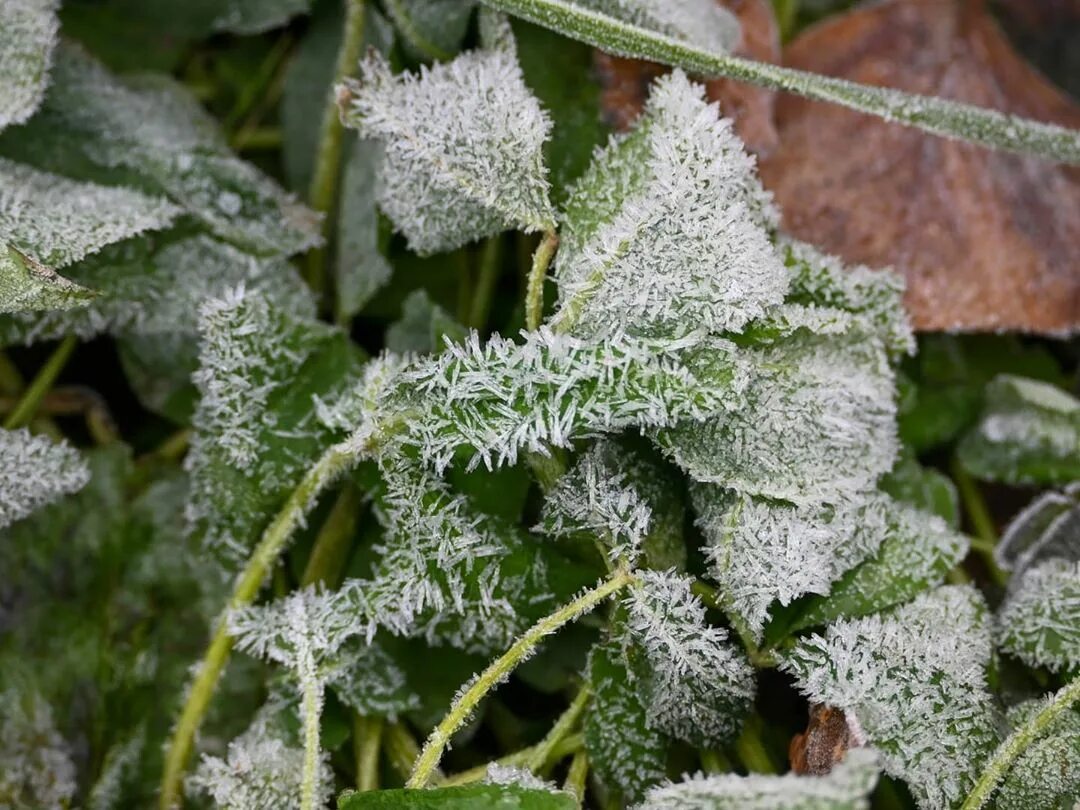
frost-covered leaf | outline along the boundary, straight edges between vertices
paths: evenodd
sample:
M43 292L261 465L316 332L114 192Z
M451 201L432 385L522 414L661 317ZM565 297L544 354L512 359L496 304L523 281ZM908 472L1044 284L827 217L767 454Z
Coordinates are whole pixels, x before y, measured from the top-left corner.
M9 688L0 694L0 771L0 800L5 808L56 808L67 807L76 794L76 774L71 748L57 731L49 705L37 693Z
M257 34L283 25L292 18L308 11L313 0L225 0L216 4L216 14L211 22L211 30L215 32L228 32L240 34Z
M1014 484L1061 484L1080 479L1080 401L1053 385L1026 378L1002 375L986 386L987 405L980 422L961 442L958 449L960 460L971 473L980 478Z
M220 237L258 253L294 253L320 242L317 217L254 167L234 156L216 123L183 86L162 75L114 76L92 57L74 45L62 44L57 50L52 83L41 109L28 124L7 130L0 137L0 152L45 169L110 185L132 186L151 194L165 196Z
M827 774L820 776L798 776L792 773L776 776L752 774L747 776L728 774L690 777L684 781L652 789L636 810L870 810L870 797L878 778L879 767L877 755L871 750L859 748L849 751L843 761Z
M727 120L720 120L717 105L705 102L704 90L678 71L655 83L644 118L632 135L615 137L573 189L567 202L557 266L561 308L552 319L552 326L584 335L605 335L619 328L636 333L679 336L698 329L713 332L737 330L783 300L788 281L782 260L770 241L769 229L776 225L776 213L753 171L754 164Z
M338 93L344 122L365 137L383 143L384 151L376 193L377 202L416 253L425 254L446 251L509 228L531 231L553 228L554 219L541 151L551 123L527 88L511 47L466 52L452 62L422 69L419 75L394 76L385 58L371 53L361 65L361 80L348 80Z
M738 732L753 699L755 689L753 670L741 651L728 642L728 631L706 624L704 607L690 591L691 579L669 572L642 571L640 585L632 590L625 602L628 609L627 634L643 651L641 660L634 663L650 727L698 746L715 747L729 742Z
M57 444L47 437L31 435L27 429L14 430L0 430L0 529L23 518L42 506L81 489L89 480L89 471L85 462L77 451L65 443Z
M95 291L81 286L61 276L13 247L0 242L0 313L12 313L29 311L65 309L83 306L97 295Z
M1020 658L1032 667L1046 667L1054 671L1066 671L1080 667L1080 536L1074 536L1073 559L1053 558L1038 562L1014 577L1006 600L999 611L997 619L998 643L1003 650Z
M59 0L6 0L0 8L0 130L12 124L22 123L34 113L40 104L49 81L49 74L59 26L57 11Z
M151 197L128 188L112 187L73 180L0 158L0 236L10 245L42 264L55 268L65 267L108 245L149 230L157 230L169 225L181 209L159 197Z
M432 301L425 290L419 289L409 294L403 302L401 318L388 327L385 339L386 350L398 353L428 353L442 350L447 339L456 343L464 342L468 331L440 306Z
M1074 710L1064 713L1044 731L1042 736L1023 751L1011 767L996 794L995 803L996 810L1062 810L1080 802L1080 716ZM1010 709L1007 720L1014 729L1020 727L1045 706L1044 700L1031 700Z
M556 793L559 789L551 782L543 780L526 768L503 765L497 762L490 762L484 780L484 784L495 785L515 786L532 790L545 791Z
M900 503L893 503L889 509L889 529L876 554L847 572L832 585L827 595L812 595L799 607L792 630L825 624L838 618L863 616L910 600L922 592L944 582L948 572L966 556L969 545L966 536L948 526L941 518Z
M843 494L871 490L879 476L891 468L897 451L893 378L879 345L854 335L844 340L802 335L771 347L747 351L758 369L747 390L745 407L699 422L688 420L658 434L660 446L695 480L716 483L744 493L782 499L801 504L833 500Z
M714 53L727 53L737 44L740 36L739 21L726 8L713 0L664 0L660 3L653 0L577 0L578 5L595 10L640 27L666 35L674 39L690 42Z
M338 810L464 810L511 810L574 810L578 806L570 793L533 789L512 785L467 785L420 790L412 789L402 789L356 792L347 792L339 798Z
M344 333L314 320L313 315L283 309L263 296L240 287L204 304L200 313L200 368L194 380L202 396L191 423L195 431L185 465L192 478L192 495L186 513L189 530L225 561L241 561L276 505L281 502L335 435L315 414L314 397L331 397L359 375L359 355Z
M377 158L377 146L370 141L355 139L346 154L341 185L341 197L339 202L337 251L335 261L335 304L339 321L350 318L360 312L364 306L390 279L393 268L380 251L378 236L378 219L374 195Z
M445 60L450 58L460 49L477 0L388 0L385 7L388 14L396 27L407 50L417 58Z
M970 791L986 759L998 744L999 711L987 686L986 673L991 654L990 629L985 603L977 591L969 587L949 586L920 596L910 603L889 612L833 624L824 633L802 640L785 658L780 667L794 676L798 687L810 700L842 709L857 720L869 743L881 753L884 771L906 781L921 809L950 807Z
M589 656L588 681L593 693L584 723L584 736L590 764L608 787L616 789L629 801L638 801L647 789L665 779L669 741L664 734L650 727L647 721L646 708L636 690L624 656L623 645L614 640L595 645Z
M879 488L896 499L910 504L926 512L940 516L951 528L960 528L960 511L958 491L951 478L935 469L921 465L907 447L903 448L899 458L891 471L879 481Z
M1021 573L1037 561L1058 557L1074 560L1080 558L1080 482L1074 482L1059 492L1052 491L1041 494L1012 519L995 548L995 560L1002 569Z
M345 642L330 668L329 686L343 703L363 716L386 716L391 717L420 708L420 699L408 681L408 676L385 645L381 636L370 641L362 638L352 638Z
M754 498L709 485L696 485L691 489L698 524L706 540L710 575L719 585L727 608L735 611L759 640L774 601L786 606L804 593L828 594L832 585L841 575L869 557L904 523L896 505L879 493L860 494L835 503L799 506Z
M125 785L139 775L138 770L146 744L146 732L144 727L140 727L125 740L119 742L110 747L104 758L100 773L87 798L87 810L114 810L121 806Z

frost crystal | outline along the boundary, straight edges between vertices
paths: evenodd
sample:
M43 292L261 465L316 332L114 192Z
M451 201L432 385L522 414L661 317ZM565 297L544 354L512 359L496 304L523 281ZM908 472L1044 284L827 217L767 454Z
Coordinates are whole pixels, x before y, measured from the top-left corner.
M40 263L55 268L64 267L110 244L149 230L161 229L171 223L180 210L163 199L148 196L134 190L72 180L0 158L0 238Z
M1053 558L1035 564L1014 578L1009 595L998 614L997 629L999 644L1003 650L1020 658L1033 667L1046 667L1054 671L1066 671L1080 666L1080 560ZM1080 557L1080 537L1075 537L1074 557Z
M906 781L921 808L951 807L972 788L986 758L997 746L999 720L994 700L987 687L986 670L991 656L990 630L982 597L971 587L942 587L890 612L832 624L824 634L803 639L780 665L795 677L799 688L810 700L842 709L855 716L872 745L880 751L886 773Z
M420 698L409 686L406 675L388 651L375 639L370 643L361 638L352 638L346 643L330 667L329 684L339 699L346 705L365 716L373 715L393 718L406 711L414 711L420 708Z
M76 774L69 747L55 728L50 707L36 694L20 694L12 689L0 694L0 800L5 808L67 808L76 791Z
M57 444L47 437L31 435L27 429L14 430L0 430L0 529L25 517L38 508L79 490L89 481L89 469L79 453L65 443Z
M648 723L651 727L701 746L717 746L729 741L738 731L755 692L752 668L741 653L727 641L727 631L706 624L704 607L690 590L691 579L669 572L642 571L640 585L632 590L625 602L628 609L627 635L643 648L645 660L640 674L644 677Z
M994 807L998 810L1058 810L1075 806L1080 800L1080 716L1074 711L1064 713L1044 731L1043 735L1024 750L1010 769L995 797ZM1047 702L1041 700L1031 700L1010 709L1008 717L1012 728L1018 728L1044 708Z
M780 776L749 775L744 777L731 774L693 777L684 781L652 789L637 810L869 810L870 797L878 778L878 758L872 750L857 748L847 752L845 759L828 774L821 776L797 776L791 773Z
M709 544L706 552L711 574L734 609L759 639L773 601L786 605L805 593L829 594L830 586L839 576L874 553L890 531L891 505L887 497L876 493L862 494L831 504L799 506L766 501L726 491L711 485L696 485L692 490L698 525Z
M468 52L447 63L422 68L419 75L394 76L384 58L373 52L361 65L361 80L349 80L339 89L343 120L365 137L380 141L385 150L376 193L379 205L417 253L426 254L449 250L509 228L531 231L552 228L554 221L541 150L552 125L527 87L512 48Z
M711 0L577 0L576 4L610 15L626 22L682 40L692 43L708 51L719 54L728 52L738 43L740 36L739 22L726 8Z
M488 765L484 783L495 785L513 785L532 790L541 790L551 792L559 792L555 784L541 779L530 771L524 768L503 765L493 762Z
M63 277L26 255L0 241L0 313L19 313L28 311L66 309L82 306L94 298L95 292L79 285Z
M573 190L568 202L557 265L561 309L551 321L554 328L568 328L581 335L605 335L618 328L637 333L677 336L700 328L710 332L737 330L783 300L788 277L767 230L776 224L770 198L754 174L754 160L747 155L729 120L720 120L717 105L705 102L704 89L677 71L654 84L644 120L633 135L614 138Z
M59 22L56 12L60 0L6 0L0 7L0 101L0 130L12 124L22 123L36 111L41 102L48 84L53 51L56 44Z

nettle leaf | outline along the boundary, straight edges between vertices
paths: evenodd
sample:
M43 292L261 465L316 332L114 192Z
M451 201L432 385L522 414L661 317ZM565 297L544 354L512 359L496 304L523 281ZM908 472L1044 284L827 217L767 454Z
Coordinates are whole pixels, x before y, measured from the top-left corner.
M376 637L369 642L361 638L351 638L345 642L330 669L329 684L340 701L363 716L396 717L403 713L421 709L421 699L409 681L408 674L399 664L384 637Z
M988 385L986 391L987 405L980 422L961 442L958 449L960 460L973 475L981 478L1013 484L1058 484L1080 479L1080 401L1053 385L1026 378L1002 375Z
M403 789L357 792L347 792L338 799L338 810L444 810L568 810L575 810L577 805L573 796L568 793L533 789L512 785L468 785L419 790L415 789Z
M200 309L200 369L193 378L202 396L191 423L195 431L185 465L192 479L192 496L185 513L190 532L228 563L243 560L275 504L282 501L337 432L323 424L312 410L314 397L331 398L360 374L359 355L344 333L314 320L313 312L302 314L280 308L266 298L239 287L222 298L209 301Z
M57 14L59 0L7 0L0 9L0 75L4 78L0 89L0 130L12 124L22 123L34 113L40 104L48 84L53 52L58 37L59 21Z
M897 452L893 377L880 346L855 335L843 340L801 335L770 347L743 351L757 368L745 394L745 406L702 422L688 420L657 434L659 445L696 481L719 484L743 493L781 499L800 504L834 500L844 494L871 490L879 476L891 468Z
M462 45L473 11L476 6L476 0L386 0L385 9L400 34L407 51L416 58L444 60L452 58Z
M1059 492L1052 491L1041 494L1012 519L995 548L994 554L997 564L1005 570L1022 572L1037 561L1056 557L1075 558L1080 548L1080 482L1074 482Z
M1073 806L1080 798L1080 716L1074 711L1064 713L1044 730L1041 738L1027 746L1011 767L995 796L995 807L999 810L1057 810ZM1010 709L1007 717L1012 728L1019 728L1047 705L1044 700L1030 700Z
M555 216L549 198L542 148L552 125L525 83L512 46L466 52L452 62L421 69L420 75L393 75L384 57L371 53L361 65L361 80L349 80L338 90L344 123L359 130L361 136L381 142L385 149L375 196L382 210L406 237L412 250L422 255L450 250L509 228L530 231L552 229Z
M887 497L873 493L861 494L835 503L800 506L758 499L709 485L695 485L691 491L699 526L708 544L706 551L710 574L720 586L726 604L740 616L758 640L770 614L770 605L775 601L784 606L805 593L829 595L831 584L847 571L873 554L885 539L895 532L898 519L893 515L897 508Z
M683 781L651 790L636 810L869 810L870 798L878 778L878 758L872 750L857 748L848 751L843 761L826 774L820 776L787 774L780 776L751 775L743 776L728 774L692 777Z
M589 657L587 678L593 694L584 723L584 737L590 765L609 788L617 789L628 801L639 801L649 787L666 779L666 762L670 742L664 734L652 728L648 723L646 707L639 696L626 661L622 644L614 639L594 646Z
M752 702L755 690L753 670L741 651L728 642L728 631L706 624L704 607L690 590L691 579L671 572L641 571L639 584L624 601L628 610L627 635L644 651L640 661L634 662L649 727L702 747L716 747L729 742L738 732Z
M910 504L926 512L940 516L952 528L960 528L960 511L958 491L951 478L935 469L921 466L909 449L905 447L892 470L879 481L879 488L896 499Z
M83 306L97 295L95 291L81 286L63 277L14 248L0 241L0 313L12 313L29 311L65 309Z
M183 86L162 75L114 76L92 57L74 45L64 44L57 49L52 85L39 112L25 125L5 131L0 139L0 152L49 170L112 185L126 185L166 197L221 238L258 253L295 253L320 242L318 217L283 191L274 181L232 154L216 123Z
M89 481L90 473L86 463L75 449L65 443L57 444L46 436L35 436L25 429L15 430L0 430L0 529L5 527L27 516L37 509L66 495L78 491Z
M4 762L0 774L0 798L7 807L67 807L76 794L76 772L70 747L57 731L49 705L37 693L9 688L0 694L0 762Z
M770 240L769 229L775 227L777 215L754 172L754 163L733 131L731 120L720 119L718 105L706 103L703 86L692 84L680 70L655 83L642 121L632 135L614 137L573 189L566 204L557 267L561 308L551 321L553 328L569 328L582 335L603 335L617 329L653 335L676 335L703 329L710 332L737 330L783 300L788 276Z
M990 630L985 603L978 591L966 586L948 586L930 592L895 610L859 619L838 621L821 634L800 641L781 663L781 668L794 676L799 689L812 701L840 708L857 721L867 740L880 752L886 773L906 781L920 808L952 807L972 789L983 763L998 745L999 716L994 699L987 686L986 673L991 654Z
M240 34L257 34L284 25L292 18L308 12L313 0L226 0L214 4L215 15L210 24L212 32L230 32Z
M456 343L464 342L468 331L440 306L432 301L425 290L421 289L408 294L402 305L402 317L386 329L385 344L388 351L401 354L410 353L424 354L438 351L444 348L446 339Z
M623 21L676 39L690 42L714 53L727 53L738 43L740 36L740 26L737 18L727 9L711 0L667 0L661 3L650 0L578 0L578 5L609 15Z
M1080 560L1053 558L1035 564L1014 577L1006 600L1000 609L997 619L998 642L1002 650L1018 657L1033 667L1046 667L1054 671L1067 671L1080 666ZM1074 556L1080 553L1080 537L1073 537L1076 544Z
M341 186L337 248L335 263L335 305L339 321L345 320L359 313L371 298L389 282L393 269L379 249L378 217L375 200L376 170L379 156L378 147L370 141L355 139L346 153Z

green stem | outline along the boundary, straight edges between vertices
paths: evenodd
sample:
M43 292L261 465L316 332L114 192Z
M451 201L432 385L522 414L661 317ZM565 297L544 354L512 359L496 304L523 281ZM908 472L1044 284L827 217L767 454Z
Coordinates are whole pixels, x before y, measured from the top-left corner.
M758 715L751 715L746 720L742 732L733 747L739 759L750 773L776 774L778 771L760 735L762 724Z
M384 729L387 726L383 717L365 717L356 713L354 720L354 749L356 757L356 783L358 791L370 791L379 789L379 761Z
M954 456L951 462L950 471L958 489L964 508L975 534L970 548L981 555L996 585L1003 586L1007 584L1008 576L997 564L994 553L998 540L997 530L978 485L964 467L958 457Z
M333 85L328 92L322 118L314 172L309 192L309 201L313 208L324 215L322 227L324 239L329 231L330 214L337 196L343 138L343 126L340 120L336 97L336 85L351 74L361 55L365 21L365 0L346 0L346 15L342 42L338 52ZM315 294L322 294L326 286L326 262L327 254L325 246L318 246L309 251L304 276Z
M322 701L322 684L314 672L310 672L307 677L303 677L302 709L304 737L304 754L301 789L301 810L316 810L318 793L320 754L320 720Z
M400 774L402 779L407 779L412 772L420 751L419 746L409 730L402 722L387 725L384 735L384 746L386 750L388 760L393 768ZM436 768L434 776L437 780L443 778Z
M0 393L12 396L19 394L24 388L25 382L21 374L18 369L5 352L0 351Z
M534 254L531 269L528 277L525 302L526 318L526 328L530 331L536 330L542 322L544 302L544 284L548 268L558 246L559 238L556 230L548 230L544 235Z
M320 530L308 559L301 581L302 588L320 582L329 587L337 587L356 531L361 500L359 489L346 482Z
M251 78L241 90L235 103L223 123L224 130L235 133L242 120L254 106L259 96L271 82L279 67L291 48L292 41L290 35L286 35L278 38ZM233 147L237 148L234 141Z
M795 93L816 100L829 102L939 135L961 139L993 148L1029 154L1071 164L1080 164L1080 132L1007 114L982 107L819 75L722 53L714 53L687 42L636 26L566 0L484 0L485 4L612 53L669 64L706 77L725 77L769 88Z
M584 747L584 736L580 733L575 733L565 737L554 746L548 758L548 764L544 767L550 767L568 755L581 751ZM464 785L483 780L487 774L490 762L447 777L434 779L440 787L448 787ZM531 746L496 759L495 763L506 766L524 767L535 750L537 746Z
M729 759L720 751L713 749L700 749L699 756L703 770L709 774L729 773L734 769Z
M500 265L502 240L500 236L494 236L485 241L481 251L478 276L473 290L471 306L468 319L466 325L478 330L483 329L487 322L489 314L495 286L498 280Z
M582 808L584 804L587 777L589 768L588 756L586 750L580 750L574 754L564 784L564 790L570 791L574 795L578 808Z
M1043 709L1014 731L999 747L962 806L960 810L980 810L989 800L998 785L1018 757L1050 727L1059 717L1072 708L1073 704L1080 702L1080 678L1076 678L1055 694Z
M69 335L58 345L24 393L15 408L8 416L2 427L9 430L23 427L30 422L44 397L54 384L77 345L77 338Z
M273 127L266 126L242 131L233 141L233 149L237 151L274 150L279 149L283 142L283 133L280 127Z
M452 736L471 715L483 697L505 679L521 661L528 657L543 639L582 615L633 581L635 577L629 572L623 569L603 583L538 622L521 636L507 651L484 670L455 700L446 716L435 728L427 740L406 787L421 788L426 785Z
M584 686L567 709L559 718L542 741L534 747L533 752L525 764L526 768L535 773L540 773L551 764L551 755L561 741L568 736L577 724L591 697L591 691L588 686Z
M258 594L267 575L295 530L300 526L320 493L354 462L357 451L347 444L331 446L306 474L264 533L235 586L227 607L217 623L214 634L194 679L168 745L158 805L163 810L170 810L180 804L182 777L192 749L194 737L207 710L215 688L231 652L232 640L227 631L227 616L233 611L251 604Z

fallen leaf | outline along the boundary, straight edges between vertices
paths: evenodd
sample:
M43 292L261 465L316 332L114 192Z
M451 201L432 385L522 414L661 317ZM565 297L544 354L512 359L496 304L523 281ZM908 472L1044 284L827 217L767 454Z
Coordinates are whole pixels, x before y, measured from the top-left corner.
M894 267L908 279L906 303L917 330L980 331L1012 329L1031 333L1064 334L1080 328L1080 172L1076 169L938 138L838 107L783 95L778 100L775 113L782 146L762 164L762 177L781 207L785 231L852 262ZM1019 57L980 2L956 0L887 0L831 18L801 34L784 53L789 66L862 82L947 97L1078 128L1080 109Z
M651 62L612 56L595 50L594 61L598 81L601 87L601 110L607 124L617 131L628 130L643 109L652 81L668 71L667 67ZM776 92L729 79L705 81L708 99L719 102L723 114L734 120L736 130L751 151L761 156L769 154L778 146L778 139L772 116ZM779 31L771 3L766 0L716 0L735 14L741 24L741 39L734 52L739 55L770 62L778 62L780 55Z
M823 775L830 772L834 766L844 759L848 750L863 744L849 725L845 712L841 709L822 704L811 704L808 724L806 732L793 736L789 748L789 757L793 772L802 775Z

